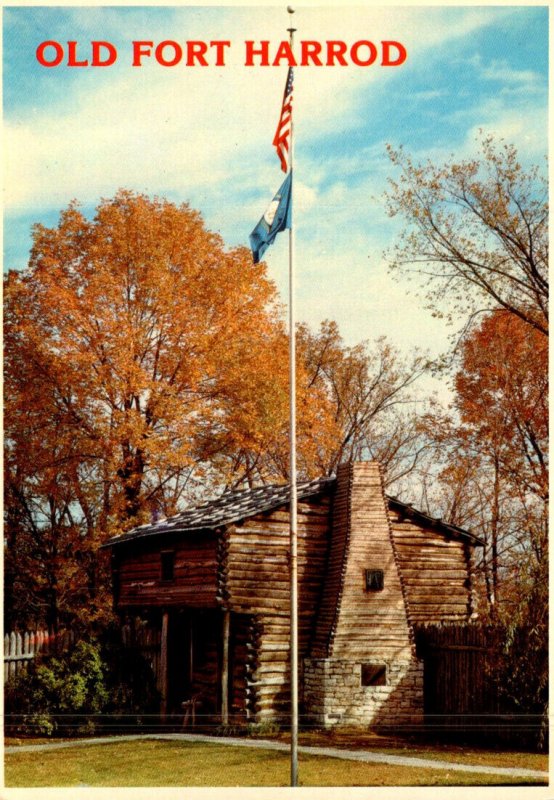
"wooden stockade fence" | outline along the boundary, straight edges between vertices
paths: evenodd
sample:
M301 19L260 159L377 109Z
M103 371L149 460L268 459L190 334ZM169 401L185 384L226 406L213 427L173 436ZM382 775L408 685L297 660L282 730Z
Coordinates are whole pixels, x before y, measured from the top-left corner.
M38 655L56 655L69 649L75 645L76 637L74 632L69 630L57 632L45 629L36 631L12 632L4 635L4 683L27 667L28 662Z
M487 626L467 624L421 624L414 627L418 656L424 660L424 708L426 725L431 728L447 729L454 732L458 730L485 730L493 721L498 722L498 694L491 677L491 663L497 647L495 632Z

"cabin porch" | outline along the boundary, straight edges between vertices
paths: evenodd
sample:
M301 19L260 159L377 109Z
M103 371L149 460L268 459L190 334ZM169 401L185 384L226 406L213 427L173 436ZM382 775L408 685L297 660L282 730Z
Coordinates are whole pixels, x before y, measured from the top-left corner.
M246 722L250 715L248 699L248 656L253 634L253 622L251 617L219 609L193 608L180 607L145 611L139 616L127 618L128 644L150 663L160 695L160 717L162 723L187 727L212 727L222 724Z

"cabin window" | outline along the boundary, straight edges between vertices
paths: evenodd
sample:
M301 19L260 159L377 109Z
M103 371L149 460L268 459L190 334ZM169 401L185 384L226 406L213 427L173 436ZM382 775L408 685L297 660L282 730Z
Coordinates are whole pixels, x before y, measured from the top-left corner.
M161 580L166 582L175 580L174 579L175 551L161 551Z
M384 570L369 569L365 569L365 587L366 591L379 591L383 590L384 586Z
M361 686L387 686L387 668L386 664L361 664Z

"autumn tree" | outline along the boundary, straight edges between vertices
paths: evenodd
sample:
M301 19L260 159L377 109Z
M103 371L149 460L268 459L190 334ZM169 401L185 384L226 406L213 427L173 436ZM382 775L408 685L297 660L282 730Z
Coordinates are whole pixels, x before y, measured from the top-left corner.
M426 447L418 417L429 404L415 395L413 389L416 382L428 368L428 359L417 351L405 359L384 337L378 339L370 346L366 341L351 347L344 344L336 323L326 320L315 333L306 326L299 326L298 345L307 374L310 388L324 393L330 404L336 429L332 448L322 452L325 459L321 464L322 471L332 474L342 461L372 459L378 460L384 471L387 484L397 483L412 472Z
M435 463L443 466L432 474L436 481L433 500L441 515L458 525L471 528L486 541L482 567L488 610L510 616L536 580L546 589L548 492L548 342L542 334L509 312L498 310L490 314L463 341L458 369L454 382L455 392L452 412L441 416L433 415L427 420L429 435L435 442Z
M92 617L98 604L97 545L112 534L150 519L152 513L173 514L181 502L209 489L255 479L281 478L283 434L288 416L288 376L285 333L273 283L267 277L264 265L254 265L246 248L227 250L218 236L206 230L199 214L187 207L122 191L115 198L102 201L89 221L73 203L61 215L57 228L36 225L29 267L21 273L11 272L5 281L6 425L6 479L8 608L53 623L89 598L86 613ZM313 465L313 454L327 447L333 419L326 411L324 395L313 391L310 403L300 403L299 452L306 465ZM300 381L300 395L308 390Z
M519 588L528 587L533 577L543 582L546 575L546 533L548 490L548 361L546 340L536 329L523 323L521 319L505 311L498 311L490 315L464 343L461 367L456 377L457 404L463 426L472 433L473 448L487 460L492 471L494 489L491 506L490 555L492 560L487 569L497 596L502 559L506 568L511 564L517 564ZM507 589L514 580L505 575L504 586L505 602L509 601ZM504 525L499 518L504 505ZM506 550L503 560L499 548ZM501 492L507 497L501 502Z
M487 136L481 141L481 157L439 165L430 162L417 164L403 149L388 148L390 159L399 172L399 177L391 181L386 198L389 214L403 216L406 226L390 256L393 269L416 271L424 281L431 310L449 316L454 312L468 315L482 308L503 308L546 336L548 331L548 193L546 177L538 167L523 168L514 146Z
M548 404L547 341L543 335L514 315L504 310L493 312L464 340L456 382L455 406L459 414L443 420L439 427L433 418L433 434L442 459L442 470L435 474L435 506L439 514L463 527L472 529L484 542L484 549L476 564L479 590L478 607L481 618L494 624L497 639L491 666L504 712L535 715L540 743L544 746L543 734L547 727L548 679Z
M546 176L539 167L524 168L513 145L485 136L478 157L441 164L416 162L401 149L389 148L389 155L400 176L391 181L386 198L389 214L402 216L406 224L394 249L390 251L391 268L421 279L432 315L466 321L454 352L439 365L446 380L448 367L455 367L453 408L448 412L433 413L420 421L427 426L430 458L421 466L421 498L433 514L480 534L486 545L479 567L484 581L481 613L502 627L504 662L498 665L498 683L509 695L509 707L545 712L547 678L547 554L548 452L547 407L548 263L548 213Z
M479 157L443 164L417 163L401 149L389 148L389 157L399 173L386 196L389 214L402 216L407 224L391 254L392 268L418 273L425 283L428 301L435 315L466 315L467 323L452 362L457 370L453 385L455 415L428 418L432 450L434 440L436 463L443 463L442 480L435 489L449 487L441 509L446 518L461 525L479 524L489 545L486 571L489 602L498 597L500 568L499 542L515 544L518 529L531 549L542 540L548 486L546 337L548 330L548 213L546 177L538 167L523 168L515 147L491 137L482 138ZM430 483L423 482L424 494Z
M494 623L499 637L495 670L500 694L510 710L546 716L548 669L548 403L547 343L543 334L503 309L488 315L478 328L464 339L459 368L455 380L455 410L459 413L429 418L430 437L434 438L436 456L433 486L428 488L433 512L463 527L472 529L484 541L484 549L476 564L480 590L478 607L481 618Z
M455 378L456 399L462 422L476 429L479 439L498 442L498 459L502 473L526 495L533 495L545 503L548 497L548 349L547 342L536 329L529 329L518 317L500 310L489 315L464 343L460 368Z

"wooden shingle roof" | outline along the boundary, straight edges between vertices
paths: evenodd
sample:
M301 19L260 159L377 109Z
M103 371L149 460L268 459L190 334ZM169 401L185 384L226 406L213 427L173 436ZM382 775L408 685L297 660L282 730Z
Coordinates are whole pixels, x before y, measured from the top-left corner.
M290 485L268 485L223 493L220 497L210 502L188 509L173 516L137 527L124 534L112 538L105 543L104 547L114 545L134 539L155 535L206 530L233 523L251 516L275 509L290 502ZM335 478L320 478L311 481L299 482L297 486L297 496L299 500L318 494L326 488L334 484Z
M213 529L234 523L260 513L271 511L290 503L290 485L278 484L225 492L215 500L190 508L171 517L165 518L136 527L126 533L113 537L103 544L102 548L142 538L163 534L182 533ZM474 545L483 546L483 542L473 534L463 529L432 517L393 497L386 496L389 507L401 512L408 517L416 518L420 522L436 529L448 536L460 537ZM299 482L297 486L297 496L299 500L314 496L327 489L333 488L336 482L336 477L325 477L309 481Z

